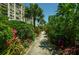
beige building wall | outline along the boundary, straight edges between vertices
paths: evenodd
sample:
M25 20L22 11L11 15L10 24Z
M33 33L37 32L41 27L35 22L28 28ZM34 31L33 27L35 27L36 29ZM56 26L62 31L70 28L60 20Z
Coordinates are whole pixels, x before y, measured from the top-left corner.
M9 20L16 20L21 21L25 21L24 14L24 8L23 4L19 3L8 3L8 14Z
M25 18L24 14L25 16L25 9L24 4L20 3L0 3L0 8L3 8L4 12L4 15L8 16L9 20L14 20L27 22L29 24L33 24L33 20L31 19ZM0 13L1 13L1 12L0 11Z

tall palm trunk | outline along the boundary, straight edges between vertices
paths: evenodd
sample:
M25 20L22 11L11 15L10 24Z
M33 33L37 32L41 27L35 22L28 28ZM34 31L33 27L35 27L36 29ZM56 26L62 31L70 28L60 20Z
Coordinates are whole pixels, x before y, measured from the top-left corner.
M32 17L34 29L36 24L35 23L35 19L36 21L35 17Z

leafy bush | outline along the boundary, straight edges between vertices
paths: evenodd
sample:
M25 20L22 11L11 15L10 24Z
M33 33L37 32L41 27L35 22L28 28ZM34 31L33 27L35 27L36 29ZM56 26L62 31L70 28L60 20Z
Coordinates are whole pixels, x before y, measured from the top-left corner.
M46 32L50 40L51 43L53 43L53 44L57 44L57 42L60 36L63 36L64 35L64 30L65 28L64 28L64 23L62 19L59 20L59 18L58 19L57 18L56 19L55 18L52 18L49 21L48 25L47 25L47 29ZM52 16L53 17L53 16ZM62 22L61 22L62 21ZM63 22L63 23L62 23Z
M34 34L32 25L28 24L24 23L26 22L18 21L14 21L13 20L9 21L9 23L10 27L15 28L16 28L18 37L23 40L26 40L28 38L34 40Z
M8 17L3 15L4 16L0 16L0 23L2 23L6 25L8 24Z
M29 46L29 42L28 41L24 41L23 44L24 48L30 47Z
M34 31L36 34L37 37L39 35L41 31L39 27L35 27L34 30Z
M20 55L25 53L26 52L24 47L19 39L15 40L17 41L12 41L11 45L9 46L7 47L9 48L4 49L0 54L3 55Z
M70 46L74 46L73 44L74 44L75 40L76 39L75 32L76 32L73 28L74 26L73 25L70 25L70 23L69 24L66 24L66 21L62 17L56 17L55 19L52 19L49 21L49 23L48 23L48 31L47 31L48 37L49 37L50 41L51 42L55 44L58 45L58 42L60 39L63 39L64 40L64 45L67 46L70 44ZM68 22L70 22L70 20ZM75 29L76 29L76 28ZM71 43L71 44L70 43Z
M7 45L12 38L12 30L9 26L2 23L0 23L0 49L1 51L7 47L6 45Z
M77 22L79 22L78 18L79 18L78 14L79 16L78 12L79 13L78 7L79 9L79 4L59 4L58 7L57 14L53 16L50 16L49 19L47 26L47 34L49 38L50 42L56 45L57 45L58 41L58 40L63 39L64 41L64 46L66 47L73 46L77 43L74 42L79 39L79 23ZM76 7L78 8L75 8Z

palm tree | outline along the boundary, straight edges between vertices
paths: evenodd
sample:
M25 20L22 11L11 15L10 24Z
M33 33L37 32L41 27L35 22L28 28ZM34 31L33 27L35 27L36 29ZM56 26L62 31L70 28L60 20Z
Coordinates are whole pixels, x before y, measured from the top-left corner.
M47 22L44 20L44 15L42 15L40 16L39 25L45 26L43 25Z
M39 19L40 21L40 16L43 15L43 10L37 5L39 4L30 4L30 7L26 8L26 11L25 9L26 12L25 13L26 19L27 17L32 19L33 20L34 28L35 28L36 23L37 22L35 21Z

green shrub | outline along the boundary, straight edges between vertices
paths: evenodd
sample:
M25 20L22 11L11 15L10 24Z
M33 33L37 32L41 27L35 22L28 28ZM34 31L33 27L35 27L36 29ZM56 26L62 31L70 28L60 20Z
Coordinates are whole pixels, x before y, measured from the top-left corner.
M0 23L6 24L7 26L8 22L8 17L6 16L0 16Z
M16 41L12 41L12 43L9 47L8 45L8 48L4 49L0 54L3 55L20 55L25 53L26 52L24 47L21 42L21 40L17 39Z
M8 40L8 41L12 39L12 30L9 26L2 23L0 23L0 50L2 50L7 47L5 42Z
M74 29L77 29L75 28L76 26L69 22L72 20L68 20L67 23L65 19L64 21L64 18L59 16L50 16L52 17L49 21L48 25L47 26L48 29L47 34L49 38L50 42L56 45L58 45L58 40L63 39L64 41L64 46L66 47L71 46L75 46L73 45L77 37L75 36L76 32ZM71 44L70 45L70 43L71 43Z
M39 27L35 27L34 30L34 31L36 34L37 37L39 35L41 31Z
M15 28L16 28L18 37L23 40L27 40L25 39L29 38L33 40L34 40L34 37L33 26L24 22L20 21L16 21L13 20L9 21L9 23L10 27Z
M76 13L79 13L79 9L78 11L79 5L79 4L59 4L58 7L57 14L49 17L49 20L47 26L47 34L49 38L49 41L54 44L56 45L57 44L59 39L63 39L64 41L64 46L67 47L75 46L76 45L75 41L78 40L79 40L79 22L78 17L79 19L79 14ZM76 12L73 11L76 10ZM76 9L75 7L76 7L77 7Z
M24 41L23 44L24 48L30 47L29 46L29 42L28 41Z

